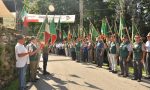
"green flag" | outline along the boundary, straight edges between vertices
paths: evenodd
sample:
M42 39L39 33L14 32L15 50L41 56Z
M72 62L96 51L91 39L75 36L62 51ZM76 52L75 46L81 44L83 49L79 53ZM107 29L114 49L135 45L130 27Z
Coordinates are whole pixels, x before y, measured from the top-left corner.
M119 36L122 38L125 34L125 29L124 31L125 23L124 19L121 15L120 17L120 21L119 30Z
M103 19L102 22L101 30L101 34L106 35L108 35L107 26L106 19Z
M50 28L51 40L51 44L53 45L57 39L56 26L55 28L54 18L53 18L50 24Z
M137 34L141 35L140 34L140 32L138 30L136 25L134 21L132 21L132 43L134 40L134 36Z
M76 38L77 38L77 35L75 30L73 30L73 37Z
M63 39L66 39L67 37L67 33L66 35L65 31L63 31Z
M93 25L93 23L91 27L92 33L92 40L95 41L95 38L99 36L99 34Z

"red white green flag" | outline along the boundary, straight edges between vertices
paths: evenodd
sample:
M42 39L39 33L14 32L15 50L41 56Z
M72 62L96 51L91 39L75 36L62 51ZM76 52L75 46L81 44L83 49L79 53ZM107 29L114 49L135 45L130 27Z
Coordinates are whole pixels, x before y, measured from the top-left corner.
M44 23L45 23L45 44L48 44L50 37L51 36L50 33L48 21L48 20L47 16Z
M53 45L57 39L56 26L55 28L54 17L50 24L50 28L51 40L51 44Z

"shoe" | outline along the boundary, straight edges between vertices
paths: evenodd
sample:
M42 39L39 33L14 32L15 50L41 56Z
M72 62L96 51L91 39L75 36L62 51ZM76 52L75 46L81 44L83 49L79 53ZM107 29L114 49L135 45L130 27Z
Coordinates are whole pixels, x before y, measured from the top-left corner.
M128 77L128 75L123 75L123 77Z
M113 70L109 70L109 72L113 72Z
M112 73L117 73L117 71L112 71Z
M138 82L141 82L141 79L138 79Z
M35 78L36 81L40 80L38 79L40 78Z
M122 73L117 74L120 76L121 76L124 74Z
M44 72L43 75L49 75L51 73L47 72Z
M133 78L130 80L137 80L137 78Z

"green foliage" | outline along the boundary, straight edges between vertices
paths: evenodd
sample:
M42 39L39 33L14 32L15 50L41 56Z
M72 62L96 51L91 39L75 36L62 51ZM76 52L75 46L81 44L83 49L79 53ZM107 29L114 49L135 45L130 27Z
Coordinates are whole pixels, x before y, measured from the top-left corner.
M9 86L3 89L4 90L17 90L19 86L19 84L18 79L16 79L12 81Z
M0 46L0 67L1 67L3 62L2 61L2 56L1 56L3 52L4 48L4 47L1 43Z
M0 54L1 56L4 49L4 45L0 44Z

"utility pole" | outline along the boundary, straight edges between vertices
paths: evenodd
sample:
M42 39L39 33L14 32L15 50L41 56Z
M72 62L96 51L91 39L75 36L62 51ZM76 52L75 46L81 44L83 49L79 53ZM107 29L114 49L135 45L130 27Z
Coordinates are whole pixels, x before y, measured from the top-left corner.
M80 17L80 30L79 28L80 32L82 32L83 32L83 0L81 0L79 1L79 5ZM80 37L81 33L79 35Z

